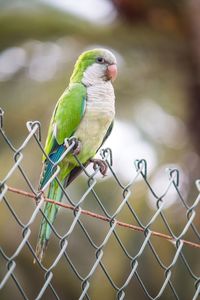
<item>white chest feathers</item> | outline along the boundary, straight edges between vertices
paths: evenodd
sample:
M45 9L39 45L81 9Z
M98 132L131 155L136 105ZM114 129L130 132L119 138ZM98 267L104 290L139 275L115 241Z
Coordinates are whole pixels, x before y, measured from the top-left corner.
M113 87L110 81L100 81L102 82L88 87L87 90L87 95L86 108L84 116L75 134L76 137L81 141L82 145L82 150L78 157L83 161L87 160L93 156L101 145L106 134L114 118L115 112L115 97Z
M111 118L113 118L115 113L115 99L114 90L112 85L110 81L105 82L90 86L87 89L87 106L90 110L98 112L101 116L99 115L100 118L104 116L105 114L109 114Z

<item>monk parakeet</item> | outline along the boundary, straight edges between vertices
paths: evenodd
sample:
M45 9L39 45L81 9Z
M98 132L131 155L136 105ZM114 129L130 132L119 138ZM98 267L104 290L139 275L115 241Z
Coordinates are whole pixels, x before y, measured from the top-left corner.
M76 176L80 173L81 169L74 157L75 154L84 166L90 162L99 165L100 171L104 176L106 172L106 165L103 161L93 159L94 156L109 135L112 129L115 112L115 97L112 82L116 77L117 73L116 58L109 50L103 49L95 49L84 52L80 55L76 63L67 88L61 96L57 103L52 116L45 145L45 152L55 164L66 150L65 142L66 138L73 136L76 138L76 144L73 153L69 154L59 163L60 171L57 177L64 187L67 187ZM51 228L45 218L43 217L41 224L36 251L37 258L41 261L51 233ZM51 162L43 155L43 167L39 187L40 191L54 173ZM55 178L50 184L47 197L57 201L61 201L63 192ZM43 212L51 224L53 224L59 207L50 203L46 203Z

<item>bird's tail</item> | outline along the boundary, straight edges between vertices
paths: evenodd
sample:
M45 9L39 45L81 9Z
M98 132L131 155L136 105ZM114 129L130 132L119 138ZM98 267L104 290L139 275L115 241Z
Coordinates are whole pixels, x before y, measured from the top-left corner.
M40 262L42 259L49 240L51 233L52 230L49 224L49 222L52 226L54 222L58 211L58 206L54 204L47 202L46 201L43 211L45 215L42 220L40 227L40 228L36 249L36 255ZM63 193L61 189L56 180L53 180L50 185L47 197L56 201L61 202L63 194ZM46 219L46 217L48 219L48 223ZM62 184L65 182L61 182Z

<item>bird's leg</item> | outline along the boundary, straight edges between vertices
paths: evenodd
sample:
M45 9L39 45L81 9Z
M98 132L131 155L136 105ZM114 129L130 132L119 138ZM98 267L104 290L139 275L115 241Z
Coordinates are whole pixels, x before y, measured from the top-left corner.
M70 146L73 141L75 143L73 148L72 149L72 154L77 156L77 154L78 156L82 148L82 144L81 143L78 139L75 138L71 139L71 140L69 144Z
M107 166L106 162L104 160L98 159L93 159L95 158L89 160L91 161L89 162L93 163L93 167L94 171L97 167L99 167L100 173L104 176L106 175L108 167Z

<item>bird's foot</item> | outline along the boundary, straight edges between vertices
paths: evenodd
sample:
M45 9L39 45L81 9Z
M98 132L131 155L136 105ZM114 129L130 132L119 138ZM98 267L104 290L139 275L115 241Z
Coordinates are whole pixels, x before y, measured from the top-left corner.
M72 154L77 156L81 152L82 146L81 142L77 139L76 138L72 138L74 139L71 139L69 145L71 145L74 141L74 145L72 149Z
M98 159L90 159L90 162L93 163L93 168L95 171L98 166L99 168L99 170L102 175L105 176L107 172L108 167L107 166L106 162L104 160Z

